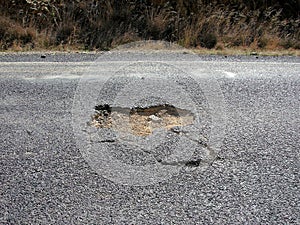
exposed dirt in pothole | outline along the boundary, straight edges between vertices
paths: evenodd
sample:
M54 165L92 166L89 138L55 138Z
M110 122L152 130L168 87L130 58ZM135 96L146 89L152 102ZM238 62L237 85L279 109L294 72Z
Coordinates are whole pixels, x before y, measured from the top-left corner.
M194 120L194 115L190 111L183 109L176 108L173 106L165 104L166 105L161 105L153 106L145 108L131 108L111 107L106 104L104 105L99 105L95 107L95 113L92 117L92 122L91 120L90 125L98 128L111 128L114 130L122 132L128 132L138 136L147 136L151 134L156 129L163 129L168 130L174 127L179 126L185 126L193 124Z

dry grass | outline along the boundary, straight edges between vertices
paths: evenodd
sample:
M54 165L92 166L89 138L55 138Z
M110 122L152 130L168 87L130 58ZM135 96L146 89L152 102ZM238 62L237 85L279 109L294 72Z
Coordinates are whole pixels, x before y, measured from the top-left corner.
M29 49L33 48L32 43L33 43L36 36L35 31L34 29L30 27L26 28L23 27L19 24L6 17L1 16L0 19L0 49L12 49L18 51L24 49L22 48Z
M121 44L142 40L161 40L178 43L185 47L201 49L205 48L218 53L230 49L246 49L250 51L256 50L262 52L272 51L297 52L300 48L300 29L299 4L297 0L284 1L274 0L259 0L255 1L237 0L222 0L208 1L204 0L186 1L147 0L143 1L134 0L130 1L120 0L111 0L97 1L91 0L81 1L49 0L51 1L34 0L21 2L11 1L0 1L0 9L2 13L0 20L0 50L32 50L47 49L64 50L68 49L91 50L107 50Z

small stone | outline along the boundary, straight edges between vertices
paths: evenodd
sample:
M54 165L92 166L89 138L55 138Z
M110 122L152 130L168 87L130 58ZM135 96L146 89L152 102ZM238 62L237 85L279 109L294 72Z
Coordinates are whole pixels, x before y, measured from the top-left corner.
M31 152L25 152L24 155L33 155L35 153Z
M152 122L160 122L162 119L154 115L152 115L148 117L150 118Z
M175 133L180 134L182 130L181 127L177 126L174 127L173 128L172 126L171 131Z
M167 110L163 109L164 110L160 110L156 115L160 117L161 117L167 113Z

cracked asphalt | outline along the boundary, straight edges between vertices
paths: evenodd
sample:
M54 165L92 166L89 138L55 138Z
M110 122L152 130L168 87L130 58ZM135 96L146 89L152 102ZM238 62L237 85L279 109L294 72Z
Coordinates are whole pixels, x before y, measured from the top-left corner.
M41 58L39 53L27 54L0 54L0 186L0 224L299 224L299 204L300 94L300 57L225 56L196 56L193 61L189 61L189 54L177 52L136 53L124 52L119 54L47 53L45 59ZM87 70L99 56L99 66L108 74L95 74L90 78L97 83L103 83L102 77L112 74L118 64L128 66L128 62L140 62L145 61L183 64L190 68L199 69L201 74L195 78L205 83L207 79L213 79L217 83L224 102L226 124L224 123L225 132L219 149L209 146L216 155L204 168L201 162L204 153L194 154L191 158L178 160L180 165L183 160L187 166L181 166L179 172L168 179L147 185L123 185L102 175L89 164L77 143L78 138L74 132L74 97ZM199 101L199 106L196 110L199 114L203 137L209 139L217 132L212 128L213 120L211 106L214 93L204 93L188 79L181 79L177 75L178 83L187 91L192 102ZM125 148L112 143L99 143L111 151L114 157L131 165L141 165L145 163L153 163L146 154L129 146ZM150 85L156 78L149 78L151 72L146 72L137 81L132 78L110 80L100 94L100 100L112 104L115 97L111 97L109 93L121 91L118 83L149 81ZM165 137L165 142L149 155L162 159L172 152L172 146L177 143L178 134L170 132L163 135L158 131L155 141ZM187 127L190 137L182 140L193 140L193 144L181 146L182 150L197 147L197 140L204 149L206 144ZM150 105L162 99L148 98L146 91L141 93L142 99L140 105ZM167 81L157 82L157 92L163 91L163 83ZM161 78L173 76L167 67L166 75L160 74ZM148 141L139 140L139 147ZM174 162L160 161L165 165ZM138 69L147 71L147 67ZM180 106L185 104L178 102Z

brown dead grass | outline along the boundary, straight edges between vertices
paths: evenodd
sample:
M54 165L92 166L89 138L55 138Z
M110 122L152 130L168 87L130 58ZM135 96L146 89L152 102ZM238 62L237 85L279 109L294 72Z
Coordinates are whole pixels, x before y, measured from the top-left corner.
M277 0L263 1L229 0L203 1L169 1L165 0L127 1L119 0L95 1L91 0L81 1L48 1L37 0L20 2L12 1L0 1L0 8L2 15L0 19L0 50L5 51L9 50L14 51L42 50L46 49L64 51L71 49L84 50L107 50L123 44L141 40L161 40L178 44L184 47L200 49L205 48L220 54L231 49L239 52L242 48L249 52L254 51L272 51L297 52L300 48L300 30L299 5L296 0L286 2Z
M33 43L36 36L35 29L30 27L26 28L22 27L21 25L6 17L0 16L0 49L4 49L5 50L10 49L15 51L19 51L24 49L28 49L29 50L33 48L32 43Z

